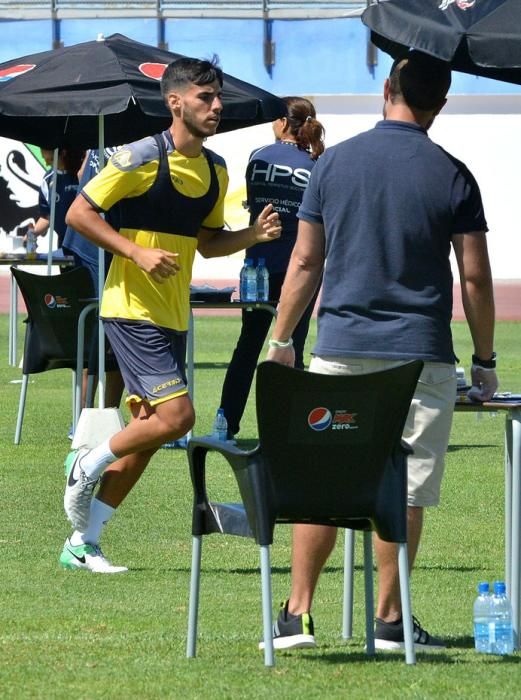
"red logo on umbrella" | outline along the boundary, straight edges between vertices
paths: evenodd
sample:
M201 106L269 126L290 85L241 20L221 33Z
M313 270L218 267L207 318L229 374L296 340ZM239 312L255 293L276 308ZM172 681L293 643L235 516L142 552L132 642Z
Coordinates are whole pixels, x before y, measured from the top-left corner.
M0 82L6 81L24 74L35 68L35 64L20 64L4 69L0 70Z
M162 63L142 63L139 67L140 72L142 72L145 76L156 80L160 80L168 64Z

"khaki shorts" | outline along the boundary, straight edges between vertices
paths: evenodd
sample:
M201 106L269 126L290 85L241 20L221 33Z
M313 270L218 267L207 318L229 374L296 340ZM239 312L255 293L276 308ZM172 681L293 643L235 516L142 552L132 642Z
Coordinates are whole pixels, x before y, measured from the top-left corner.
M431 362L425 362L409 412L403 434L404 439L415 452L408 459L408 502L410 506L425 507L438 505L440 497L440 489L444 468L444 458L448 445L456 396L456 387L457 383L455 365ZM316 373L332 375L365 374L391 368L405 363L397 360L342 357L329 357L313 356L308 370Z

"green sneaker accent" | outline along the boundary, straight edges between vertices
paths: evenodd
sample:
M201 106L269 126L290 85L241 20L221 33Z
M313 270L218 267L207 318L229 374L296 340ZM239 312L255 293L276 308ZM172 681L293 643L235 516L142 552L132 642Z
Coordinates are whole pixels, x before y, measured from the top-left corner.
M72 546L68 539L65 544L59 560L63 568L72 569L87 568L86 561L86 554L91 555L95 555L95 549L93 545L89 544L84 544L76 546Z
M112 565L110 561L106 559L99 546L87 543L75 546L71 545L69 538L65 542L64 547L59 559L61 566L66 569L73 570L84 569L96 573L114 574L128 571L127 567Z
M273 627L273 644L275 649L315 648L316 644L314 633L314 626L312 618L309 613L304 613L297 615L292 615L288 610L288 600L282 602L278 616ZM259 645L259 649L264 650L264 640Z
M303 635L314 635L313 622L311 616L307 613L303 613L301 616L302 630Z
M72 451L68 453L65 459L64 463L64 467L65 477L68 477L71 469L74 463L78 450L72 450Z

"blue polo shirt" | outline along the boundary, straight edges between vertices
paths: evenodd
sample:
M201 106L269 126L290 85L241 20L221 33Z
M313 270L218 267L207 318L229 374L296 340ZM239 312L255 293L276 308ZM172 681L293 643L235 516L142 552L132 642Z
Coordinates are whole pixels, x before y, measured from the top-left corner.
M313 170L299 213L299 219L324 224L326 264L318 320L318 334L313 353L328 356L362 356L405 360L414 358L451 363L454 359L450 325L452 313L452 276L449 257L452 235L488 231L478 185L467 167L431 141L423 128L410 123L387 120L378 123L374 128L328 149Z
M264 257L269 273L285 272L296 240L298 224L297 213L315 161L311 157L309 152L290 142L279 141L253 151L250 157L246 172L247 200L250 212L250 224L252 224L266 205L271 202L278 213L282 224L282 234L279 238L266 244L257 244L246 251L246 256L256 260L260 257Z

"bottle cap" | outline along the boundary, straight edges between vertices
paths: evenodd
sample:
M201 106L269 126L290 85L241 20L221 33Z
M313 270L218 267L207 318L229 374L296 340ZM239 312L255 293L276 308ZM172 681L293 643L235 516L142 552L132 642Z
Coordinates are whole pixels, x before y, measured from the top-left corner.
M245 265L250 266L253 264L253 260L250 258L245 258L245 262L244 260Z
M490 589L489 583L487 582L480 582L478 585L478 592L481 594L485 593L489 593Z
M265 258L258 258L257 265L260 266L264 266L265 264Z
M501 581L495 581L494 584L494 594L498 595L505 594L506 591L506 587L505 582Z

